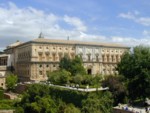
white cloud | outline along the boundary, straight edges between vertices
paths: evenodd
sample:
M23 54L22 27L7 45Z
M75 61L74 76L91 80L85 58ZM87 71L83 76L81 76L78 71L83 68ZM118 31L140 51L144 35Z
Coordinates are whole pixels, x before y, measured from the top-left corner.
M46 38L54 38L65 39L69 36L71 40L93 41L98 42L108 42L121 43L125 45L137 45L141 43L150 43L148 39L141 39L139 40L133 37L127 38L129 37L122 37L116 36L108 37L101 35L97 35L89 34L88 32L88 28L83 21L79 18L75 17L71 17L67 15L61 16L56 15L52 13L48 13L48 14L41 10L36 9L32 7L20 8L17 7L14 3L10 2L7 4L0 5L0 49L5 48L8 44L12 43L17 40L26 41L32 40L33 38L37 38L42 28L42 31ZM135 15L138 15L138 12L135 13L137 14L133 15L131 13L125 14L120 14L120 17L131 19L135 20ZM72 29L67 29L66 30L64 26L61 25L67 25L71 25ZM140 22L141 21L145 21L148 22L148 21L141 18ZM63 24L60 24L60 22L63 22ZM146 30L145 33L146 35Z
M79 33L81 32L85 32L87 29L88 28L84 25L82 20L76 17L70 17L66 15L61 17L56 15L52 13L48 13L48 14L41 10L36 9L32 7L20 8L17 7L14 3L10 2L7 4L0 5L0 42L4 41L3 42L3 44L0 44L2 47L13 42L14 41L20 39L18 40L26 41L34 39L32 38L37 38L42 29L43 34L44 32L45 37L52 38L66 38L69 34L70 38L72 35L74 38L79 37L76 39L79 39L81 34ZM65 28L64 26L60 26L59 23L60 21L66 24L71 25L73 29L67 30L69 29L63 29ZM9 39L9 43L8 41Z
M120 17L128 19L135 19L135 17L132 13L128 12L129 13L123 13L119 14L119 18Z
M150 26L150 17L143 17L139 16L139 12L135 11L134 13L129 12L127 13L121 13L120 12L119 17L132 20L135 22L145 26Z
M116 42L121 44L125 44L132 47L134 46L141 45L150 45L150 39L148 38L142 38L138 39L131 37L124 37L112 36L111 38L112 42Z
M82 31L86 31L87 29L87 28L79 18L75 17L70 17L66 15L64 17L64 21L71 25L75 26L76 28L76 30Z

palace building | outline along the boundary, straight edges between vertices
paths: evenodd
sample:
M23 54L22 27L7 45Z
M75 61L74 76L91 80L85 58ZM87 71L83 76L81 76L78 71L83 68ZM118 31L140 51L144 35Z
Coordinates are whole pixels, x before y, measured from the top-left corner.
M115 69L115 68L117 64L121 59L121 57L125 51L129 51L130 48L128 47L116 44L109 44L94 42L87 42L68 40L62 40L46 39L40 36L39 38L23 43L22 43L18 41L15 43L8 46L5 50L5 54L9 55L8 64L8 68L9 68L16 73L21 81L27 81L31 80L38 81L42 81L47 80L47 72L52 71L59 69L59 61L65 56L63 55L68 55L70 59L72 59L77 55L81 57L83 61L83 64L88 74L93 74L91 75L99 74L106 75L115 74L117 73Z

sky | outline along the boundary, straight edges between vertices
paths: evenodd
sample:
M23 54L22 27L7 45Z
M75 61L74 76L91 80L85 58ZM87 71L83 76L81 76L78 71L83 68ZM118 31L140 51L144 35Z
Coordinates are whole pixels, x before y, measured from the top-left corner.
M0 50L5 49L8 45L17 41L18 40L24 42L32 40L38 38L41 31L45 38L52 39L64 39L66 40L68 36L70 40L89 41L95 42L114 43L122 44L131 47L139 45L150 45L150 0L0 0Z

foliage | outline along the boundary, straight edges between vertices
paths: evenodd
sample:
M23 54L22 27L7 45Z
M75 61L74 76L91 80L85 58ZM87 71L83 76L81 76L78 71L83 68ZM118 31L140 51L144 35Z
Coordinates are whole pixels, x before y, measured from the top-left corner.
M63 69L64 70L59 70L49 73L48 76L49 77L48 80L49 81L53 83L54 84L66 84L70 82L71 78L71 73Z
M113 101L112 96L110 92L103 92L105 93L101 92L97 92L97 94L95 93L90 93L88 96L88 98L82 101L82 112L85 113L108 113L112 112L112 105Z
M132 99L136 99L141 98L150 97L150 47L138 46L133 49L133 52L127 53L126 52L122 58L121 62L118 64L118 68L117 69L121 75L125 76L126 80L128 84L129 96Z
M57 101L60 103L58 103L59 107L58 105L58 109L57 113L81 113L80 109L76 107L71 103L72 104L67 104L61 100Z
M73 104L70 104L66 105L66 106L63 113L81 113L80 109L75 107Z
M57 107L55 103L51 97L49 95L50 91L48 86L39 84L32 84L34 85L30 85L28 88L27 92L25 93L24 94L22 99L21 102L16 105L17 106L22 107L25 113L56 113Z
M64 69L70 72L71 68L70 70L71 66L71 60L68 56L64 56L60 61L59 65L60 69Z
M13 105L13 103L14 105L13 100L12 100L2 99L4 100L0 100L0 109L13 109L14 108Z
M78 75L74 76L72 80L74 80L72 82L76 84L82 85L81 84L83 80L84 79L82 75L76 74Z
M24 109L21 107L16 107L15 112L16 113L24 113Z
M72 76L73 75L82 74L86 74L86 72L82 64L82 61L80 57L76 56L75 57L75 58L71 60L72 59L70 59L66 56L63 58L62 58L59 64L60 65L60 69L64 69L70 72Z
M81 113L81 108L83 112L84 113L87 111L86 113L91 113L91 110L94 110L94 113L98 113L98 109L102 111L102 113L108 113L109 110L111 113L112 105L112 101L111 94L108 92L94 92L90 93L75 91L67 89L54 87L40 84L33 84L29 86L27 91L23 94L23 98L22 98L21 102L15 104L16 108L17 108L16 112L19 113L19 112L22 113Z
M0 99L3 99L4 97L4 90L2 89L0 89Z
M74 57L76 58L72 60L71 65L71 74L73 75L82 74L86 74L85 68L83 67L81 58L77 56Z
M18 79L17 75L11 74L10 74L6 76L6 85L7 89L12 91L13 90L15 89L16 84L18 80Z
M62 101L68 104L71 103L78 107L81 107L82 105L81 100L82 102L82 100L87 98L87 93L83 92L80 92L67 89L55 87L50 87L50 92L51 90L50 95L52 98L62 99Z
M73 77L73 81L72 82L76 84L83 85L90 85L94 87L100 87L100 82L102 79L100 75L98 75L94 76L85 74L86 75L78 75L80 74L76 75Z
M102 82L102 86L105 87L109 87L109 91L113 93L112 94L114 99L114 105L117 105L119 103L124 103L124 100L127 94L127 90L124 84L123 83L123 79L124 81L123 77L119 76L115 76L109 75L111 76L107 76Z

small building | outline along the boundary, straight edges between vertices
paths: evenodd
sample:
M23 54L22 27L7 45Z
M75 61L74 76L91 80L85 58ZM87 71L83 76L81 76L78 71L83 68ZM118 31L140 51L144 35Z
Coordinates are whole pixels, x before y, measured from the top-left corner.
M2 53L0 55L0 87L4 89L6 88L5 81L6 81L5 78L6 80L6 75L9 69L8 63L9 65L9 60L8 60L10 56L6 54Z

